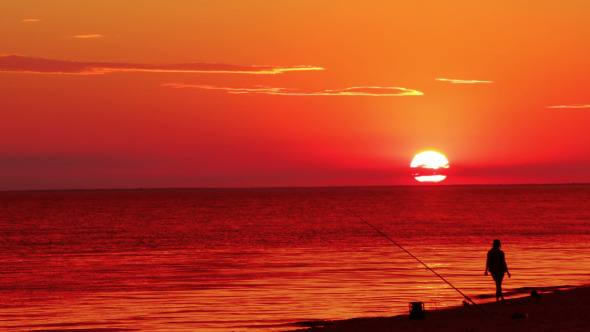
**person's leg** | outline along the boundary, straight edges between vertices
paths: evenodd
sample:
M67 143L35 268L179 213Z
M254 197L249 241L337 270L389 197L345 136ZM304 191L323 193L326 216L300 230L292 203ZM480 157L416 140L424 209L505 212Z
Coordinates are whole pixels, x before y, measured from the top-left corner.
M504 300L504 298L502 294L502 289L501 285L503 280L504 275L503 273L501 274L492 274L494 280L496 284L496 297L497 301L502 300Z

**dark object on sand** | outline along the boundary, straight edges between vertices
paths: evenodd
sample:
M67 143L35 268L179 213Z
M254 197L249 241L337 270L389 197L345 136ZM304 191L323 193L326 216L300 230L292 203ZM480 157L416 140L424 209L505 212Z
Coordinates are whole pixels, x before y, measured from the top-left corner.
M410 319L423 319L425 318L425 314L424 303L422 302L410 302L409 309L410 307Z
M464 300L462 302L463 306L468 307L470 307L470 303L468 301Z
M540 299L541 298L541 294L536 291L537 290L532 290L530 294L531 296L532 297L536 299Z
M529 315L525 313L513 313L511 316L512 319L528 319L529 317Z

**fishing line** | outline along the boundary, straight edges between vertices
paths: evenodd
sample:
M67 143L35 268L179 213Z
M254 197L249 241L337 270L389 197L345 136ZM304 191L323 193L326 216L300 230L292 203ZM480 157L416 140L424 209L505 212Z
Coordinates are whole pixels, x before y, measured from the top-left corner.
M470 298L462 292L434 270L414 255L399 244L387 235L371 224L366 220L351 210L347 210L352 214L386 238L405 252L433 273L460 294L467 300L477 307L485 314L491 317L487 312Z

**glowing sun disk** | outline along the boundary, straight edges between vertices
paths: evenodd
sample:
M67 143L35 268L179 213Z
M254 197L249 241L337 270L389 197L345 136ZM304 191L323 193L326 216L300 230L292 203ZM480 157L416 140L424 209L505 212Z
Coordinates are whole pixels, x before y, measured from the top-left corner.
M424 151L414 156L414 157L410 165L414 179L420 182L439 182L447 178L447 176L441 173L445 172L450 167L447 158L441 153L434 151Z

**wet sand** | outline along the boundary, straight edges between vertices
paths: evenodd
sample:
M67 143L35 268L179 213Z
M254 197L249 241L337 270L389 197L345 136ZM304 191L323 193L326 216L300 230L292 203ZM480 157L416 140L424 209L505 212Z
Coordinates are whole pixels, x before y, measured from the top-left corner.
M403 315L391 317L367 318L361 318L339 321L315 322L306 322L299 325L308 327L297 331L331 332L338 331L364 331L368 332L387 331L470 331L474 332L495 331L590 331L590 286L582 287L546 293L540 293L540 297L536 296L528 296L499 302L480 304L481 309L473 305L439 310L429 311L427 303L425 318L420 320L410 319L409 315ZM487 314L483 313L482 308Z

